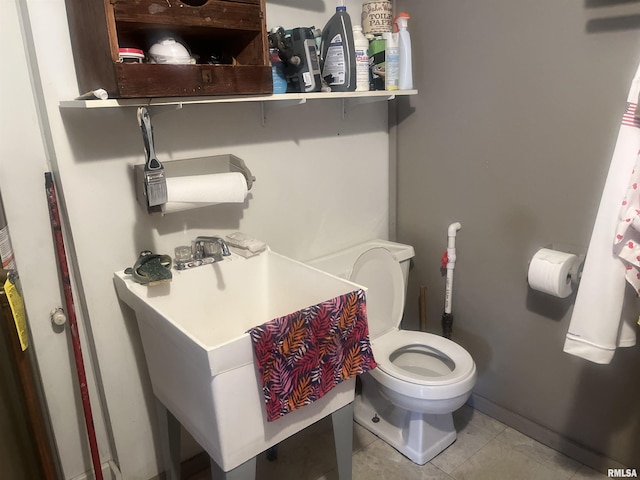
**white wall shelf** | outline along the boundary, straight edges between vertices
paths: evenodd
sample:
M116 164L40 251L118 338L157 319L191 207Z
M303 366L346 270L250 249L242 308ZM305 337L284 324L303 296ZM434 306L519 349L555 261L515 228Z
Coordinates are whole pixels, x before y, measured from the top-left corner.
M369 103L373 101L388 101L400 96L416 95L418 90L398 90L396 91L341 92L288 93L284 94L261 95L223 96L191 97L146 98L126 99L88 100L77 100L61 101L59 107L66 109L70 108L78 109L134 107L145 106L149 107L164 106L175 106L179 108L186 105L226 103L261 102L282 102L282 106L303 104L311 100L338 99L346 101L350 104L359 103Z

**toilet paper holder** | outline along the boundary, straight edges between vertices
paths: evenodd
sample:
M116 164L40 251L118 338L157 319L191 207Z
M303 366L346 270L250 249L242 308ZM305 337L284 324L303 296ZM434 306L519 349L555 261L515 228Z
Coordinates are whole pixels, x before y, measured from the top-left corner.
M561 298L566 298L579 284L586 255L584 251L578 247L564 244L547 244L537 250L529 262L527 278L530 288ZM576 257L572 263L568 263L569 257Z
M541 247L549 249L576 255L577 259L573 266L570 270L568 276L574 287L578 285L581 277L585 259L586 257L586 253L584 249L578 246L567 244L550 243Z
M245 177L247 185L247 190L251 190L253 183L257 179L252 174L250 170L242 159L232 154L220 155L167 161L163 161L166 178L176 177L215 174L220 173L239 172ZM150 214L158 214L163 212L162 205L151 207L148 204L145 185L144 168L144 164L134 165L134 179L136 190L136 197L138 204Z

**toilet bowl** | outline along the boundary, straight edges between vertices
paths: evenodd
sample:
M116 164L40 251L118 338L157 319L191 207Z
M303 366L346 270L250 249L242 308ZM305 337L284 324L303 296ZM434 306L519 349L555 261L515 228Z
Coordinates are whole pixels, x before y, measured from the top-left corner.
M418 464L425 464L457 439L452 414L466 402L476 381L476 368L473 359L465 349L451 340L424 332L401 330L400 325L404 308L410 260L414 255L413 247L388 241L372 240L309 262L314 267L348 279L367 288L367 314L372 348L378 367L360 376L361 389L357 394L354 406L354 420Z

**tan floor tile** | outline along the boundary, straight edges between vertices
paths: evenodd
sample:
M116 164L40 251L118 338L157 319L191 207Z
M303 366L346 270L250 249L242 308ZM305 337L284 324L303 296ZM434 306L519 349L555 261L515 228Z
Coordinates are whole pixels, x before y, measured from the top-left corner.
M571 480L606 480L610 478L603 474L584 465L581 465L577 472L571 478Z
M564 472L548 467L517 451L504 443L493 439L489 444L449 474L457 480L563 480L567 478Z
M257 478L261 480L313 480L335 468L337 464L331 419L328 417L285 440L278 445L278 458L274 461L268 461L264 453L258 456L257 463ZM353 452L361 451L378 438L354 422Z
M450 476L429 463L421 466L414 463L381 440L376 441L353 456L353 480L453 480ZM337 470L333 470L317 480L338 480Z
M575 474L581 465L580 463L560 453L555 450L540 443L509 427L495 438L506 444L514 450L525 455L538 462L565 474L565 478L569 479Z
M570 480L605 480L607 477L525 436L488 416L465 406L454 414L454 422L458 431L458 438L451 446L424 466L417 465L362 427L354 423L353 480ZM268 462L264 453L258 456L256 480L338 480L331 421L329 417L302 431L279 444L277 461ZM207 469L190 480L210 480L210 474Z
M496 432L479 427L472 423L467 423L462 430L458 432L456 441L441 453L431 460L431 463L446 473L450 473L456 468L462 464L479 451L483 447L489 443L496 435Z
M465 405L453 413L454 424L458 432L462 431L469 425L484 429L493 434L497 435L506 429L506 425L483 413L465 404Z
M353 452L356 452L364 448L365 448L378 439L376 435L372 433L365 428L354 422Z

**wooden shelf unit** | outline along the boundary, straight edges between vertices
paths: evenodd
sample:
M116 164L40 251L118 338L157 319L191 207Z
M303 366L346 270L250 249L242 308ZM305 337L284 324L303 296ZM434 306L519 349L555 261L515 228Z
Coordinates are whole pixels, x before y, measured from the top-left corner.
M213 95L267 94L272 92L271 68L269 63L264 0L66 0L69 24L79 88L82 93L102 88L108 92L110 98L138 98ZM183 65L120 63L118 47L138 48L147 52L152 44L164 36L171 36L184 42L200 62L194 65ZM216 65L204 63L213 53L235 59L235 64Z

